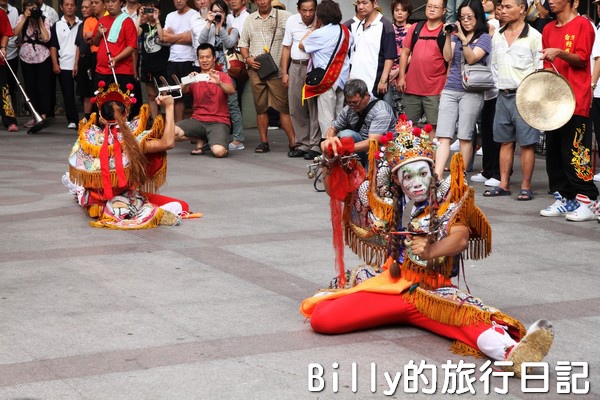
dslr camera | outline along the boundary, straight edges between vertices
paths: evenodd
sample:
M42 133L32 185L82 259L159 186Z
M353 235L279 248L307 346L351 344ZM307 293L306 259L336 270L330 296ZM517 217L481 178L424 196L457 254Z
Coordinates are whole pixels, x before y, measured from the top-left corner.
M32 8L30 14L31 19L35 20L39 20L42 16L42 11L38 8Z

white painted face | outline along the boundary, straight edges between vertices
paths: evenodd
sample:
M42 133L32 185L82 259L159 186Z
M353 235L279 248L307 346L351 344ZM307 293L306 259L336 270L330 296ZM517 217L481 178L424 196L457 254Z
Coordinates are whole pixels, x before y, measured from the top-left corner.
M430 165L427 161L419 160L407 164L401 167L397 171L397 178L403 191L409 199L417 202L421 202L427 200L429 195L429 187L432 179L432 175Z

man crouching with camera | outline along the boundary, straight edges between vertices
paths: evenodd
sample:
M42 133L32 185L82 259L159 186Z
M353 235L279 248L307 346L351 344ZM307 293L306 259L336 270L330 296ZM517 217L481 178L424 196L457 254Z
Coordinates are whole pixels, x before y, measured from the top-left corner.
M215 70L216 60L216 55L214 47L206 42L198 46L197 55L200 68L200 73L193 72L183 79L182 93L192 93L193 103L193 109L191 118L177 122L175 129L176 140L196 140L196 148L190 153L194 155L203 155L210 149L215 157L219 158L224 157L228 154L229 135L231 122L227 100L229 95L236 92L231 79L227 73ZM187 83L189 78L191 82Z

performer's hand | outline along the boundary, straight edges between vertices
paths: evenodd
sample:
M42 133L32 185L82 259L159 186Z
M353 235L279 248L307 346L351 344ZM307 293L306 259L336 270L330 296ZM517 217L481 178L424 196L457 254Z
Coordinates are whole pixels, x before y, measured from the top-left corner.
M322 141L321 145L322 153L327 155L330 156L338 156L338 149L342 147L342 144L340 140L337 136L329 138L328 138L323 141Z
M156 103L160 106L162 105L165 106L169 106L174 104L174 100L172 96L170 95L158 95L155 99Z
M430 253L430 243L429 239L427 235L408 235L407 238L407 242L406 244L410 246L413 254L417 255L420 259L424 260L428 260L431 258Z

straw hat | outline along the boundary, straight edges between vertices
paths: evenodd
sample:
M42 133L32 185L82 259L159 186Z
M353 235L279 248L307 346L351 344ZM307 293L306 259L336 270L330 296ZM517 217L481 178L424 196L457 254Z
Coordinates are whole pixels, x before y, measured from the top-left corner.
M286 10L286 6L278 0L273 0L271 3L272 7L275 8L283 10Z

